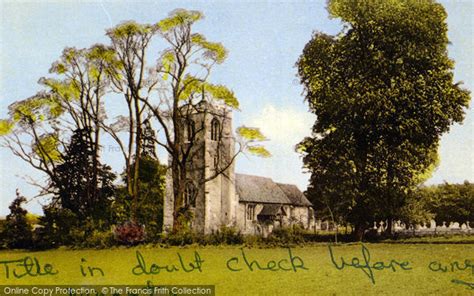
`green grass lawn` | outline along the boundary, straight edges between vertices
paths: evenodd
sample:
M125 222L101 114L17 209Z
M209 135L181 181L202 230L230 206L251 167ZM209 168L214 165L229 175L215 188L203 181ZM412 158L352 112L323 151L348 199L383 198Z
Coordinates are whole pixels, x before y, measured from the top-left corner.
M256 260L264 267L273 259L277 264L270 263L270 268L277 269L281 259L280 266L290 271L255 270L250 271L243 259L240 247L233 246L211 247L162 248L156 247L116 248L104 250L69 250L63 249L40 252L0 251L0 261L16 260L28 256L38 259L39 265L52 264L54 270L59 272L55 275L33 276L27 275L17 279L12 273L14 268L19 276L26 270L16 263L0 264L0 280L2 284L135 284L145 285L149 280L155 285L180 285L187 284L216 285L216 295L474 295L474 288L466 284L451 282L457 280L466 283L474 283L474 244L364 244L370 254L370 265L383 260L386 267L391 265L396 269L372 270L375 285L371 281L369 270L347 266L339 270L332 264L328 246L324 244L291 248L296 272L292 268L289 257L289 250L284 248L243 248L248 261ZM361 265L365 265L361 244L346 244L333 247L334 260L341 268L341 255L349 265L354 257L358 257ZM131 271L138 265L137 250L147 268L137 267L134 273L143 273L143 269L149 271L153 263L161 266L175 264L179 270L170 273L163 269L156 275L147 274L135 275ZM192 269L188 263L195 261L196 251L203 261L201 266L202 272L198 271L196 262L194 271L183 272L177 253L181 255L186 268ZM94 277L81 275L81 259L84 270L87 274L87 266L102 268L104 277L97 270ZM430 271L429 264L435 261L431 266L433 270L441 266L448 266L446 272ZM232 271L225 265L230 258L229 266L242 271ZM398 263L409 262L404 268L412 268L405 271ZM301 263L296 256L302 259L305 269L300 268ZM452 268L451 263L456 261L460 264ZM379 269L383 265L379 263L374 266ZM10 274L6 279L6 266ZM35 273L35 266L30 273Z

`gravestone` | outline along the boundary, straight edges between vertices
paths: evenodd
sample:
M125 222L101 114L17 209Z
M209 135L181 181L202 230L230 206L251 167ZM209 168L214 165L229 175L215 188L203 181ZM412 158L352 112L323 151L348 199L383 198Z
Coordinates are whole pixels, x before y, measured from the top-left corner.
M317 220L315 224L315 230L321 230L321 226L322 222L321 220Z
M403 229L401 226L401 221L399 220L397 220L394 225L394 227L395 231L399 231Z
M381 220L379 228L377 229L377 233L381 233L384 232L385 228L384 227L384 222L382 221Z
M460 226L458 222L451 222L449 228L452 229L460 229Z

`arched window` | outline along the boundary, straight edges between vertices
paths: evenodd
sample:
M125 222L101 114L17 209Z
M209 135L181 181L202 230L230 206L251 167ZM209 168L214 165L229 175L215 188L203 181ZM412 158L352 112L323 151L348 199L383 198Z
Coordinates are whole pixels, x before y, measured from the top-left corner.
M196 188L192 182L190 181L186 182L185 193L184 199L185 205L193 207L197 206L196 205L196 198L197 192Z
M214 118L211 122L211 140L216 141L218 141L220 138L220 123L218 119Z
M189 119L186 123L187 127L187 140L190 141L193 139L195 132L195 125L194 121Z

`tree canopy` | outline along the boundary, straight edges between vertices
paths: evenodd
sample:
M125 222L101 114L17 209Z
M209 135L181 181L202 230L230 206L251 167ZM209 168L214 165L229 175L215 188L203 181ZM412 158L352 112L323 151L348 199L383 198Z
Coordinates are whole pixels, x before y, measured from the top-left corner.
M447 131L454 122L462 122L465 110L470 99L469 92L453 81L454 62L447 55L448 38L447 34L446 13L442 5L431 1L406 0L402 1L369 1L333 0L328 2L328 10L331 17L341 19L345 27L337 36L316 32L305 47L297 63L299 76L304 87L310 109L317 117L313 130L313 136L304 139L298 146L303 155L305 167L312 173L309 191L313 199L328 199L328 203L337 209L361 230L374 219L392 219L397 216L408 195L421 180L420 176L430 171L437 159L437 152L440 136Z

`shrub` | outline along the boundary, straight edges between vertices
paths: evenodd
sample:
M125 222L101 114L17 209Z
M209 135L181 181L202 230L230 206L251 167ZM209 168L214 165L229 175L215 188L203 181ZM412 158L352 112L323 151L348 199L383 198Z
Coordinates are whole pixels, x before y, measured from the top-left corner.
M294 244L299 244L304 243L304 236L303 238L304 230L299 226L296 225L292 227L285 227L274 229L265 241L271 244L283 245Z
M2 234L3 240L8 248L17 248L22 249L27 248L31 248L32 244L32 229L31 225L27 222L27 211L22 208L22 204L26 202L26 198L20 195L19 191L17 190L15 199L9 207L11 213L6 217L5 228Z
M107 230L109 231L104 231L94 230L91 235L87 237L81 245L82 247L89 248L107 248L113 246L115 242L114 237L114 233L111 232L113 231Z
M180 231L174 232L169 234L163 238L163 242L169 244L167 245L180 246L187 245L195 243L201 245L215 245L226 244L230 245L237 244L242 244L244 241L244 236L234 227L222 226L220 229L210 234L204 235L199 234L194 232L188 227L183 227Z
M244 236L244 242L246 246L253 246L260 245L264 243L263 238L262 236L258 235L248 235Z
M5 241L3 233L4 233L5 226L3 226L7 223L6 222L5 220L0 220L0 249L2 249L6 247L5 245Z
M116 241L122 244L129 245L135 245L140 243L144 241L146 237L145 229L144 226L138 224L134 222L129 221L117 226L114 231L114 236Z
M77 242L81 243L84 239L84 233L77 231L78 225L81 225L76 215L68 209L63 209L52 206L43 207L44 216L40 217L39 220L40 227L35 230L33 237L34 247L38 249L45 249L58 247L62 245L73 245Z
M235 227L221 226L221 228L209 235L202 237L199 243L204 245L208 244L212 245L227 244L227 245L242 244L244 241L243 235Z
M183 231L173 232L171 233L167 236L166 237L164 241L165 242L170 245L175 246L181 246L191 244L197 241L198 240L196 235L191 231L187 230L181 230Z

